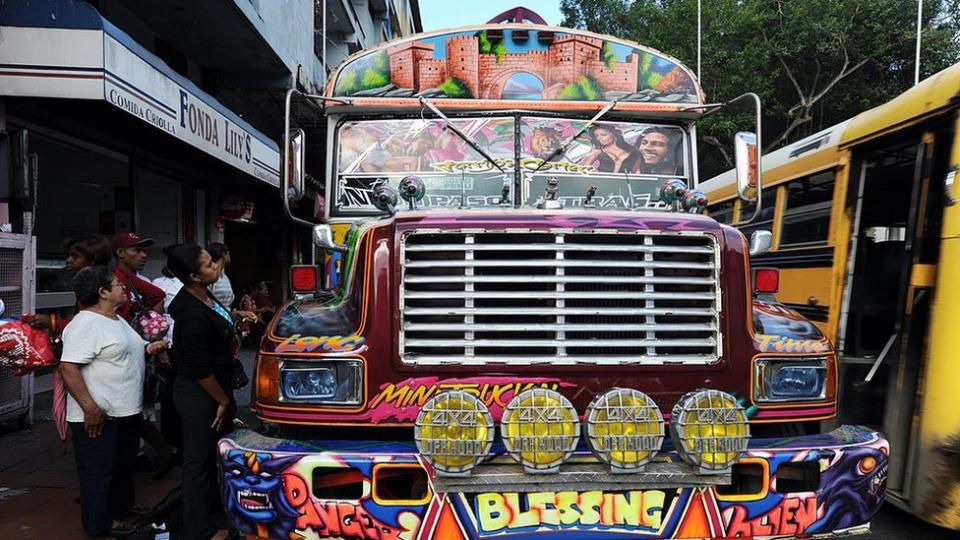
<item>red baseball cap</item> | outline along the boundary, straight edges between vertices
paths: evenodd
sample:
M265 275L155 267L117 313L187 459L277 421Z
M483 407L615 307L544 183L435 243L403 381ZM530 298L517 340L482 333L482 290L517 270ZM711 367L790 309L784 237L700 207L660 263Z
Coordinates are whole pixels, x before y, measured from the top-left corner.
M113 250L132 247L147 247L152 245L156 242L151 238L142 238L134 233L130 232L125 232L114 236L111 243Z

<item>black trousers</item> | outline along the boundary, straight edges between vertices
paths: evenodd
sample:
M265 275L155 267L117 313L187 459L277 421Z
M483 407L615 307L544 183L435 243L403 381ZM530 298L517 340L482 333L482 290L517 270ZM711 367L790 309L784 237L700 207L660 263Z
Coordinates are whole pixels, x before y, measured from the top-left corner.
M176 377L173 389L173 396L183 425L182 504L182 539L208 539L218 528L214 516L223 512L218 485L216 459L216 445L220 437L232 428L232 410L228 411L223 430L216 431L210 427L216 415L217 403L197 382L183 377Z
M112 520L123 516L133 507L135 494L133 472L139 445L139 426L141 414L118 418L110 418L105 422L101 434L96 438L89 438L82 422L69 422L80 483L82 526L87 535L98 536L107 534L111 528Z

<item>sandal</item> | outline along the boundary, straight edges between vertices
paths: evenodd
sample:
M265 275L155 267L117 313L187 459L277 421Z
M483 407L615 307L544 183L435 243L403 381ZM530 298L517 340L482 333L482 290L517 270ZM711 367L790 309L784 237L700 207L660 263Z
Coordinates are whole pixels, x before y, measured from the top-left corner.
M135 533L137 529L133 524L121 521L116 521L111 527L109 531L108 536L116 538L120 538L129 536Z

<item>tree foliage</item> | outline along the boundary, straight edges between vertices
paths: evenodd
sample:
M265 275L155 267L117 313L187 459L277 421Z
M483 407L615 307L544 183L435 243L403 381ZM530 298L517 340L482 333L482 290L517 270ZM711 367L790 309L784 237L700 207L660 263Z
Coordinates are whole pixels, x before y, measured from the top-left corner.
M601 60L604 62L608 69L612 69L616 66L618 59L614 51L611 43L607 41L603 41L602 47L600 53Z
M577 81L566 85L558 92L557 99L571 101L599 101L603 99L603 89L597 80L589 76L585 75L580 77Z
M702 84L710 102L723 101L751 90L761 96L764 107L764 146L769 150L799 139L887 101L911 87L914 75L916 4L913 0L713 0L703 3ZM561 0L566 26L579 27L635 41L666 52L696 71L696 0ZM924 0L921 69L921 79L960 61L960 0ZM718 114L707 118L699 127L703 178L729 167L726 149L735 132L752 126L751 113L745 106L742 113Z
M390 83L390 76L389 57L385 51L380 51L364 61L364 65L345 70L341 73L336 84L336 91L338 95L350 95L359 91L383 87Z
M503 40L491 42L485 31L478 34L479 53L484 54L495 54L499 64L507 54L507 50Z
M472 96L470 91L465 82L455 78L447 78L436 87L443 92L447 97L454 98L471 98Z
M338 78L335 89L337 95L350 95L359 90L359 81L358 72L355 70L346 70Z

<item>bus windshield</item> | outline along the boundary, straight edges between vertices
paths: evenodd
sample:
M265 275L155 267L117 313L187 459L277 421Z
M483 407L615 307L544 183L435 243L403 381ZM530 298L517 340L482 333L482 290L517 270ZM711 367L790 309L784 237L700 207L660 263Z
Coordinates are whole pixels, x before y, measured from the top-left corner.
M483 152L479 152L446 127L444 119L359 120L342 123L338 132L336 183L332 211L337 217L379 214L372 202L373 186L386 181L395 187L404 176L414 175L423 179L427 193L417 207L424 209L480 209L500 206L504 194L511 208L518 199L521 206L535 207L542 203L549 178L557 178L555 197L566 207L594 206L600 208L663 208L656 196L665 178L688 178L685 134L679 127L630 122L597 121L589 125L589 120L530 116L505 116L474 118L451 118L451 122ZM519 178L519 197L514 188Z

